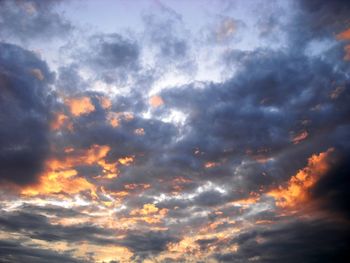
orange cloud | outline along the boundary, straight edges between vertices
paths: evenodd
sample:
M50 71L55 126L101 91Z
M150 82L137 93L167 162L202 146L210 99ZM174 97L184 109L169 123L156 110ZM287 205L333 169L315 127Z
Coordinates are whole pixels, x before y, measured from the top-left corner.
M56 170L54 163L52 168L50 160L46 165L46 172L41 176L39 184L35 186L30 186L22 189L21 194L28 196L44 195L51 194L57 194L62 193L75 194L84 191L90 191L91 195L96 195L96 189L94 185L86 180L85 178L77 177L77 171L74 169L66 169Z
M350 28L348 28L348 29L336 35L336 39L339 40L350 40Z
M349 28L344 31L336 35L336 39L339 40L350 40L350 28ZM346 45L344 48L345 53L344 60L349 61L350 61L350 45Z
M139 216L139 217L135 219L138 220L146 222L150 224L158 223L160 222L162 218L166 216L168 212L168 209L162 208L164 209L159 209L156 205L152 204L144 204L142 208L133 210L130 213L131 216Z
M64 149L65 154L66 153L69 153L74 151L74 148L72 147L68 147Z
M178 252L179 253L194 253L194 252L199 250L200 248L199 244L197 243L195 238L187 236L178 242L174 243L169 243L167 247L170 252L174 253Z
M263 164L268 162L272 160L273 158L269 156L270 152L270 149L268 148L259 148L261 149L254 150L248 149L246 150L246 154L257 162Z
M130 212L130 215L148 215L157 213L159 210L160 209L153 204L144 204L143 208L134 210Z
M66 158L62 159L51 159L46 162L45 170L41 176L38 184L33 186L26 187L21 191L23 195L27 195L31 196L43 194L55 194L63 192L69 194L74 194L88 190L91 194L96 195L96 187L84 178L78 176L78 174L74 167L78 165L91 165L95 164L100 165L103 169L104 177L109 179L117 177L118 171L115 163L107 163L104 159L110 150L110 147L105 145L92 145L88 150L76 150L71 147L65 149Z
M219 165L219 163L217 162L206 162L204 165L205 168L210 169L208 168L213 168Z
M121 120L130 121L134 118L134 115L132 113L128 112L109 112L107 116L107 119L109 123L112 127L117 127L121 124L120 123Z
M128 166L134 161L134 157L132 156L126 156L126 157L118 159L118 162L123 165Z
M119 171L115 163L107 163L104 159L100 159L98 162L98 166L99 164L102 168L103 167L104 178L111 179L117 178L119 174Z
M113 127L118 127L119 125L119 115L118 115L115 113L110 112L107 117L109 124Z
M350 40L350 28L348 28L348 29L336 35L336 39L339 40ZM344 59L346 61L350 61L350 46L349 44L344 47L345 54Z
M125 186L124 184L124 188L129 190L142 189L147 189L151 187L151 185L149 184L126 184Z
M55 114L54 120L52 122L50 126L52 130L58 130L62 128L66 122L67 122L68 118L65 114L61 113L56 113L58 114Z
M74 165L84 164L88 164L90 165L96 163L103 158L106 157L107 153L110 151L110 147L106 145L95 145L97 144L93 145L88 149L86 150L78 150L74 151L75 155L71 156L68 156L65 161L65 164Z
M172 180L171 184L173 192L172 193L176 195L177 194L181 192L184 189L185 185L192 182L192 180L182 177L177 177Z
M99 99L100 105L101 103L102 108L106 109L110 109L112 105L112 103L110 99L105 97L100 97Z
M293 144L297 144L304 140L308 137L308 132L306 131L302 131L302 132L294 136L291 140L293 143Z
M335 149L331 148L324 152L317 155L312 155L308 160L308 165L304 168L298 171L288 182L287 186L283 187L282 186L267 193L267 195L274 197L276 201L277 206L284 208L293 207L301 203L308 201L309 197L309 190L312 188L322 175L323 175L328 171L330 167L329 160L329 156Z
M160 106L164 104L164 102L162 98L162 97L155 95L156 96L152 96L149 100L150 105L155 108Z
M93 112L95 110L95 106L92 103L90 98L88 97L80 97L82 98L67 99L65 102L66 104L69 108L72 114L76 117Z
M244 207L248 207L253 204L257 203L260 198L259 196L251 194L251 197L249 197L245 199L241 199L230 203L230 204L235 205L241 206Z
M171 182L176 183L189 183L193 181L190 179L185 178L180 176L181 177L177 177Z

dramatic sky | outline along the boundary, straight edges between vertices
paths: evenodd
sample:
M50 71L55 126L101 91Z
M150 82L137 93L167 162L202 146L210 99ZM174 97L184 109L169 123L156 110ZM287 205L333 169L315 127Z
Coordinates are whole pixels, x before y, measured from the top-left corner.
M0 0L0 262L53 263L179 262L288 263L350 263L347 242L350 238L350 4L348 0L185 0Z

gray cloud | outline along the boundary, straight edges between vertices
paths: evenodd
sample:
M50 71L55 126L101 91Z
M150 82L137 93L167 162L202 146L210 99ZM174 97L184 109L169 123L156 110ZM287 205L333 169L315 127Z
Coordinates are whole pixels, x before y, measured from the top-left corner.
M34 39L49 39L65 35L73 29L73 27L71 23L63 18L60 14L55 11L54 7L63 1L57 0L39 1L35 0L25 1L12 1L4 0L0 2L0 36L5 38L9 37L27 41Z
M136 43L130 40L126 39L120 35L116 34L111 34L109 35L97 35L92 38L92 49L95 53L92 57L91 61L95 67L99 67L103 69L110 69L123 68L128 69L137 67L139 56L139 49Z
M49 143L48 138L50 115L50 108L53 100L50 96L50 92L48 84L52 82L53 76L49 70L45 62L38 59L36 55L17 46L3 43L0 43L0 49L1 53L0 58L0 81L1 85L0 104L0 175L1 181L8 181L18 184L24 184L33 183L42 167L44 161L48 153Z
M167 232L161 231L163 232L156 232L134 233L129 233L120 243L120 244L129 248L136 253L137 257L141 258L145 258L150 256L155 255L165 250L166 250L166 245L170 242L174 242L178 239L172 236Z
M31 246L27 246L23 245L18 242L10 241L0 241L0 253L1 261L5 263L18 262L24 262L43 263L48 262L58 263L62 262L73 263L80 263L87 262L81 260L75 259L69 255L59 253L55 251L47 249L37 248Z
M216 255L216 259L220 262L282 262L298 262L300 261L308 263L317 262L341 262L349 259L347 251L347 245L345 241L349 238L348 226L334 224L320 221L296 221L284 224L280 224L269 230L256 230L242 234L232 240L232 242L237 243L239 247L237 253L221 254Z
M88 241L98 245L117 244L116 240L110 238L110 234L116 231L111 231L111 229L104 229L92 224L81 224L70 226L64 226L50 223L49 217L42 214L29 213L25 211L16 211L12 213L4 213L0 218L0 228L6 232L15 232L20 233L24 236L33 239L41 240L49 242L54 242L65 241L71 243L77 243L83 241ZM62 208L63 214L65 212ZM64 215L69 218L67 214Z
M32 53L17 46L1 43L0 49L0 181L24 185L35 182L48 155L61 160L67 155L65 148L72 147L78 152L94 145L108 145L111 149L106 158L106 162L113 163L126 156L133 156L136 160L129 166L118 165L120 173L116 179L104 180L95 177L103 170L99 165L75 165L78 175L106 191L126 191L125 185L136 184L121 200L126 209L113 211L112 220L131 218L130 212L152 202L160 209L170 209L155 227L166 227L170 231L152 231L149 223L139 220L135 229L123 230L124 238L114 239L120 229L108 229L92 224L80 224L68 226L51 224L50 218L83 218L91 215L81 209L65 209L54 206L37 207L32 205L23 205L16 211L1 213L0 226L5 233L18 233L28 238L50 242L78 243L84 240L96 245L116 245L126 247L136 255L132 258L137 262L156 256L167 249L168 242L178 242L190 230L194 232L211 223L221 222L214 231L221 231L242 227L243 233L229 238L225 244L217 238L200 238L196 243L202 252L208 252L213 245L218 246L211 256L221 262L333 262L345 255L349 215L346 177L348 173L350 94L349 63L344 60L343 42L335 42L333 34L344 30L349 11L346 1L317 1L295 4L296 17L287 25L279 25L278 31L285 30L289 44L279 49L261 48L250 51L233 50L229 45L222 61L231 77L221 82L193 82L177 87L170 87L159 92L164 104L154 110L148 103L148 91L170 69L176 72L194 73L193 47L183 26L181 17L163 5L166 20L150 15L143 18L146 28L141 40L116 33L93 35L86 49L72 52L74 63L58 67L57 81L45 63ZM309 193L312 207L324 217L301 220L281 216L271 197L263 196L258 203L247 207L228 203L264 193L284 183L300 169L307 165L307 159L313 154L326 151L330 147L343 154L342 161L316 183ZM0 4L7 13L0 21L6 28L1 34L11 35L21 22L27 26L26 32L18 31L18 38L36 38L55 36L67 31L72 26L53 11L58 2L18 1L19 5L3 0ZM1 245L5 262L16 261L44 262L43 258L73 262L69 255L4 241ZM65 97L88 96L96 110L80 116L72 116L67 106L58 102L51 90L51 84ZM131 85L130 91L112 95L110 109L103 108L99 99L106 94L89 90L96 80L109 84ZM49 125L53 112L58 110L66 113L72 123L72 129L50 132ZM145 45L155 51L156 69L143 68L141 60ZM111 126L108 119L110 112L133 112L133 119L120 118L118 127ZM311 44L325 39L331 43L317 55L306 52ZM164 120L175 110L187 115L183 125ZM256 220L271 221L269 227L257 225L247 229L245 223L253 224ZM238 244L237 253L220 253L232 244ZM18 21L8 20L24 12L36 12ZM82 69L89 69L93 75L86 80L80 76ZM267 21L267 28L280 21L278 16ZM109 200L97 190L100 201ZM138 184L148 185L148 189L137 189ZM233 38L230 34L224 44L228 45ZM273 38L274 29L265 33ZM146 117L143 113L149 110L152 114ZM50 154L50 144L56 150ZM83 192L79 198L88 198ZM135 130L143 128L141 135ZM230 24L222 30L230 30ZM74 158L80 153L72 152Z

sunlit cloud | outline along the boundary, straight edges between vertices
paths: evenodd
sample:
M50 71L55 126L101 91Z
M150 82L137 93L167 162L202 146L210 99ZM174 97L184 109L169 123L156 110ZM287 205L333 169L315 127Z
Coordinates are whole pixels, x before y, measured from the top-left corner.
M90 113L94 111L95 110L95 106L92 103L90 98L88 97L81 97L83 98L78 98L70 99L66 100L66 103L70 110L70 111L73 115L73 116L77 117L81 115Z
M339 40L350 40L350 28L336 35L336 38Z
M162 98L162 97L155 95L156 96L152 96L149 100L149 102L152 107L159 107L163 105L164 103L163 99Z
M0 262L100 263L247 262L265 263L270 262L348 262L349 218L349 167L350 7L346 1L242 1L213 1L210 6L198 1L68 1L20 1L0 0Z
M308 136L309 135L307 131L304 131L300 132L301 133L295 135L292 139L292 142L295 144L297 144L306 139Z
M325 152L311 156L308 160L308 165L304 168L298 171L296 175L292 176L288 183L285 187L282 186L277 189L271 191L267 194L274 197L278 206L283 207L291 207L301 205L309 200L309 192L310 188L312 188L322 175L324 175L330 168L329 159L329 155L335 150L331 148Z

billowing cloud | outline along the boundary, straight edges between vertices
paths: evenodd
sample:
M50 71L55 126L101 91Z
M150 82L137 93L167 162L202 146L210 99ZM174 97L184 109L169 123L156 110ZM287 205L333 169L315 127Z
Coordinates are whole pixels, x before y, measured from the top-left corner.
M51 117L51 103L49 83L53 81L53 75L49 70L45 62L41 60L33 53L25 50L18 46L2 43L0 46L1 53L0 60L0 72L1 94L0 93L1 122L0 131L1 135L0 152L0 178L2 182L9 182L17 184L26 184L35 182L38 174L42 170L44 161L48 155L49 149L49 124Z
M152 2L148 3L121 3L65 1L6 1L1 1L0 35L9 43L0 42L0 234L0 257L5 262L259 262L336 262L346 258L349 224L348 175L350 94L348 50L349 42L349 5L344 1L281 1L270 6L263 1L211 4L210 9L199 3ZM97 21L94 14L102 10L104 15Z

